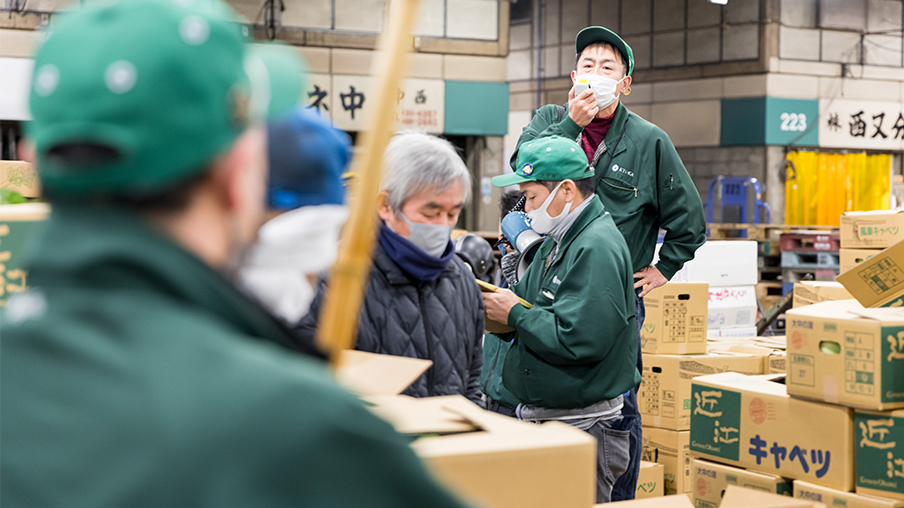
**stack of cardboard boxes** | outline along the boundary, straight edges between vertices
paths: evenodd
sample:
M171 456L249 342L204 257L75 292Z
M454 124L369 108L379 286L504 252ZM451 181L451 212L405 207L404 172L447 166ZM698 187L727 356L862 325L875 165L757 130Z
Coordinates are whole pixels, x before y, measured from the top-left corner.
M710 293L709 284L696 282L671 282L645 296L646 315L641 334L643 358L643 380L638 393L638 403L644 426L643 459L662 464L664 468L666 494L679 494L691 492L692 459L689 453L691 406L691 380L699 375L730 371L759 374L763 372L764 359L762 355L729 352L707 353L706 329L707 304Z
M890 247L904 239L904 211L886 211L878 210L865 212L848 212L841 215L840 224L840 273L845 273L858 264L871 258L883 249Z
M831 506L904 508L904 310L897 308L904 297L904 245L901 241L844 272L838 279L856 300L831 301L831 297L819 298L838 288L805 287L817 302L787 312L787 376L783 379L727 373L698 377L693 380L690 439L690 450L694 455L694 494L698 508L718 505L713 492L728 484L752 483L750 471L743 478L735 469L719 474L725 467L746 468L763 474L792 479L794 497ZM758 487L771 490L770 484L760 477ZM860 235L877 234L870 228ZM731 474L735 481L725 480Z

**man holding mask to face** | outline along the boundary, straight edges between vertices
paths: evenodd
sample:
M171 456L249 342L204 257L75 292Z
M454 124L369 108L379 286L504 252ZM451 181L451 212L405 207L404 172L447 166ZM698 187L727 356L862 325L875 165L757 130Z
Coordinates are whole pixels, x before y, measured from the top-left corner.
M576 38L576 68L571 74L574 85L564 106L548 105L539 109L523 131L511 160L514 170L520 147L526 142L542 137L557 135L578 141L595 173L596 191L624 237L631 254L634 273L635 301L638 335L644 319L643 297L652 290L666 283L705 241L705 219L700 197L672 142L663 130L628 110L619 100L620 94L630 94L634 61L632 49L615 33L603 27L591 26L580 31ZM631 468L615 487L612 500L633 499L642 441L640 415L636 408L636 388L626 399L626 404L636 415L636 424L631 438L632 456ZM660 228L666 231L657 265L651 265ZM641 355L638 349L637 366L642 373Z
M462 209L470 197L471 181L469 171L455 149L448 141L422 132L411 131L398 134L392 138L385 153L378 214L381 221L373 264L357 332L356 348L363 351L432 360L434 365L402 393L417 397L462 395L476 403L482 399L478 381L482 363L482 341L484 326L483 304L474 275L456 255L450 236ZM312 342L324 293L328 289L323 282L308 314L295 328L303 342Z

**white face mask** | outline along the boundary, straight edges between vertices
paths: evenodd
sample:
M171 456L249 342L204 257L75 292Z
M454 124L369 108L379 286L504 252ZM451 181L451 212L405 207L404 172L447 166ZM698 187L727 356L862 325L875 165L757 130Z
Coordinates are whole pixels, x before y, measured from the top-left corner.
M307 275L320 273L331 267L337 257L339 241L339 232L348 215L348 208L344 205L322 205L304 207L284 213L265 224L260 230L257 243L253 246L246 262L239 273L242 287L256 297L272 312L293 324L307 313L316 291L309 281Z
M433 258L438 258L442 256L448 246L454 226L449 226L433 224L418 223L411 221L404 213L400 213L402 217L409 226L409 235L406 239ZM387 223L390 229L394 229Z
M599 109L604 109L613 103L617 99L618 95L616 92L618 86L627 76L618 81L607 77L594 74L575 75L575 85L585 83L592 89Z
M547 234L567 216L572 206L572 202L567 202L561 213L556 217L552 217L548 214L547 210L558 190L564 182L560 182L550 194L539 208L526 214L530 222L531 228L539 234Z

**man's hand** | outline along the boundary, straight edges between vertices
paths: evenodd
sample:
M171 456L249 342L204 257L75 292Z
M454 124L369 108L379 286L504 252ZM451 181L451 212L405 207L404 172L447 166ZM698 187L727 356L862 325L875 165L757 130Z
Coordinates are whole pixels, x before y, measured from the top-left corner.
M665 285L668 281L655 266L649 266L634 274L634 278L640 280L636 280L634 286L635 289L641 287L646 286L638 296L642 298L651 291L656 288Z
M574 87L569 92L568 113L569 117L580 127L586 127L593 119L599 111L595 97L592 89L584 90L578 97L574 97Z
M515 305L520 305L519 299L515 293L508 289L501 288L493 293L481 293L483 297L486 310L486 314L488 319L502 323L507 324L508 314Z

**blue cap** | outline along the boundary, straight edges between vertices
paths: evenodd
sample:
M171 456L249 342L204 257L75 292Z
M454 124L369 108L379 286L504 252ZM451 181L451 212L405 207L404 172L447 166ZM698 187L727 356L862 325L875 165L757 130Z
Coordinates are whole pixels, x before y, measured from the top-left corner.
M344 204L344 186L341 178L351 158L351 144L347 134L331 126L328 120L322 119L320 115L299 105L288 115L268 124L268 155L270 168L269 179L268 204L270 208L278 210L289 210L305 206Z

